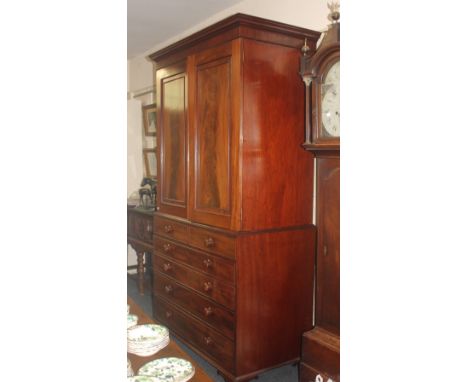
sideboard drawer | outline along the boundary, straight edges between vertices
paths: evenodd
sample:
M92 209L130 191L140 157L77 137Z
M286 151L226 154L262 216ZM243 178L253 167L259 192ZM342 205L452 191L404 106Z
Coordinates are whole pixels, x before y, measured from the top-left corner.
M158 272L154 278L153 292L157 294L162 295L169 300L179 306L189 311L204 322L216 328L229 338L234 339L234 314L228 310L184 287L173 280L163 275Z
M189 227L190 235L190 245L202 249L202 250L233 258L235 257L235 249L236 237L230 236L217 232L198 227Z
M153 220L152 216L148 216L142 213L138 213L137 211L127 210L127 237L142 241L146 243L152 243L153 229Z
M188 242L188 228L185 224L172 220L160 217L161 216L155 216L155 222L154 233L159 235L177 240L184 242Z
M235 282L235 270L234 261L229 260L224 258L203 252L194 250L186 247L162 237L156 236L154 241L155 249L166 256L183 263L196 268L211 275L222 279L229 282Z
M220 281L214 278L198 272L167 258L157 255L153 255L153 269L158 271L197 291L232 310L235 308L235 288L231 285Z
M157 295L153 295L153 311L157 320L160 321L168 327L170 331L174 331L178 335L186 341L197 347L201 351L211 358L220 363L224 367L232 372L234 367L234 343L230 340L212 329L198 320L190 316L183 311L168 303Z

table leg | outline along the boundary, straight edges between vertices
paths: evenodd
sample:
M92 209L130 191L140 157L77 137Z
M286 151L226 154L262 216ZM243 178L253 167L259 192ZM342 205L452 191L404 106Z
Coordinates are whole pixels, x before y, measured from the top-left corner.
M144 252L139 252L138 250L137 255L137 269L138 283L138 287L140 295L144 295Z

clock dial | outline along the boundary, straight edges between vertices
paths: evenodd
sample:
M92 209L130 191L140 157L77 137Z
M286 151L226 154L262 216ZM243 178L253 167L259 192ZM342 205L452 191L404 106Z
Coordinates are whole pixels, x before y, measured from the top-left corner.
M331 67L326 75L322 85L322 91L321 114L322 125L326 135L333 137L340 137L340 62L338 61Z

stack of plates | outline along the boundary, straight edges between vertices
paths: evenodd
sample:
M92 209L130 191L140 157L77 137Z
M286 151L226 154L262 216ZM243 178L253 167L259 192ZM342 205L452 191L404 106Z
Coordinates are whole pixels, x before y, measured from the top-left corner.
M145 324L143 325L137 325L132 327L127 330L127 352L140 356L149 356L155 354L169 344L169 332L167 328L163 326L154 324Z
M154 377L144 376L133 376L127 378L127 382L159 382L160 380Z
M142 366L139 370L138 375L143 376L153 377L155 382L185 382L191 379L195 375L195 370L192 364L188 361L183 359L171 357L154 360Z
M127 357L127 377L133 376L134 374L131 364L131 362Z
M138 316L137 316L133 314L128 314L127 317L127 329L128 329L136 325L138 321Z

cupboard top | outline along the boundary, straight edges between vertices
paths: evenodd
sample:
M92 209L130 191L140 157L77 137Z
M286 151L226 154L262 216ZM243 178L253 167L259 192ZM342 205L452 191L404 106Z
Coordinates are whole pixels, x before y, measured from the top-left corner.
M238 13L218 22L150 55L149 58L155 62L157 68L176 62L197 51L229 41L240 37L245 38L282 45L299 49L303 45L305 37L309 40L309 45L314 46L320 36L319 32L291 25L244 14Z

